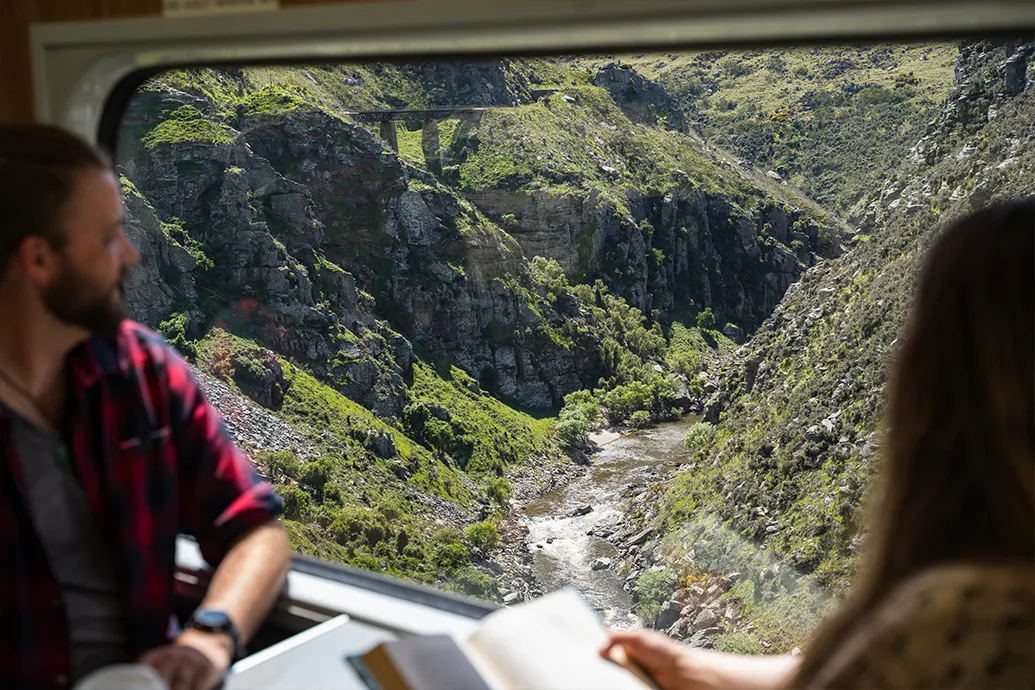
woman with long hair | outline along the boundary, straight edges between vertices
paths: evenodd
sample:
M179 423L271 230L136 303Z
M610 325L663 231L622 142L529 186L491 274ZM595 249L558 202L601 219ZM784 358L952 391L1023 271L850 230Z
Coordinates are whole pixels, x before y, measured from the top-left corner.
M887 407L883 462L858 576L843 607L821 626L802 657L746 657L690 648L651 631L613 631L609 646L620 645L653 676L663 690L691 690L695 688L942 688L1035 687L1035 198L974 212L946 229L928 252L911 316L893 366Z

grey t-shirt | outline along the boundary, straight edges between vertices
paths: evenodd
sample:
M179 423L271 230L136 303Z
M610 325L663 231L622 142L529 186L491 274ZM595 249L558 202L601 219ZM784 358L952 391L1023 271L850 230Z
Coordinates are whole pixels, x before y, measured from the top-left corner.
M130 661L126 637L124 610L111 549L104 542L82 489L71 468L63 466L59 459L62 441L58 433L41 429L16 414L11 414L13 440L28 490L28 504L54 574L60 586L64 600L69 629L73 681L102 666Z

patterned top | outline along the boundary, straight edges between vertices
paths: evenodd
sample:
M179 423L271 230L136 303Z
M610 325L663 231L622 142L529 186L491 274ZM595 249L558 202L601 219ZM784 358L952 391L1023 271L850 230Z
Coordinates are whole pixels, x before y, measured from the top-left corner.
M206 402L187 365L156 333L127 320L116 337L94 336L69 355L69 426L65 434L72 466L105 541L112 546L126 613L126 633L133 655L167 642L173 605L176 535L180 533L195 535L205 559L215 566L238 537L278 516L282 504L269 485L260 481L249 461L231 442L218 412ZM11 437L11 418L0 405L0 597L0 688L62 688L69 684L69 632L60 589L28 509L25 477Z
M1035 568L1022 566L952 565L933 568L904 583L854 631L817 676L814 688L1035 688Z

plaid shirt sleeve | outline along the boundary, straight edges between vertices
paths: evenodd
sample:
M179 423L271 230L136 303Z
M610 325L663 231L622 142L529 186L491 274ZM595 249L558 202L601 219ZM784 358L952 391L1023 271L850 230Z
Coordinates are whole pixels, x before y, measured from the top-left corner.
M172 422L172 432L180 480L180 499L181 531L196 536L204 559L214 566L219 563L236 540L250 530L276 518L281 512L282 502L269 484L260 480L250 460L232 443L220 414L205 398L188 365L176 354L169 357L166 370Z

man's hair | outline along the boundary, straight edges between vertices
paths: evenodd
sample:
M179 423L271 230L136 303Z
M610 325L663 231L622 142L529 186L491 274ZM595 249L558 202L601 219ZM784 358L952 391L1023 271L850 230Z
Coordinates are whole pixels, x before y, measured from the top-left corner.
M62 214L73 193L77 174L90 169L112 170L111 163L105 154L81 139L57 127L46 125L0 125L0 270L0 278L5 274L9 261L25 237L35 235L44 238L57 250L67 240L62 225Z

